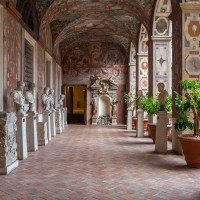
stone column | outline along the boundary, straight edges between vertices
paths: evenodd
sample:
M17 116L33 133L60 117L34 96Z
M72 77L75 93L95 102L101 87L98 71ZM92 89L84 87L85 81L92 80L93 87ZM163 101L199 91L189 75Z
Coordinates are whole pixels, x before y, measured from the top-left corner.
M182 147L180 142L178 138L178 135L182 133L180 131L176 131L175 129L174 122L175 124L175 120L173 117L172 122L172 150L176 152L177 153L182 155L183 153Z
M26 120L27 114L17 114L17 135L16 133L17 137L17 156L18 160L22 160L27 158L28 157L27 148L27 142L26 125Z
M61 109L57 109L56 114L56 132L57 134L61 134L63 130L62 129L62 122Z
M38 140L38 145L40 146L44 145L45 147L48 143L47 132L47 122L38 122L37 125Z
M61 109L61 116L62 124L61 122L62 126L62 130L64 131L65 127L65 118L64 109Z
M127 130L132 130L132 108L130 107L126 110L128 111L127 118Z
M137 137L141 138L144 137L144 110L142 109L138 109L137 112L137 124L136 133Z
M56 131L55 118L55 111L52 111L50 115L51 127L51 136L54 137L56 136Z
M37 129L37 120L36 122L37 117L37 113L33 112L34 111L30 111L28 112L27 121L26 131L27 135L27 146L28 152L36 152L34 151L38 150L38 146Z
M49 142L51 139L51 123L50 116L51 112L48 111L44 111L43 114L43 121L47 123L47 136Z
M167 153L167 119L168 121L167 116L167 112L165 111L159 111L157 114L158 118L157 119L157 125L156 134L155 151L158 153L163 153L163 154Z
M7 175L17 167L19 163L17 159L17 153L16 134L16 123L17 117L16 119L15 113L0 113L0 174L3 174Z

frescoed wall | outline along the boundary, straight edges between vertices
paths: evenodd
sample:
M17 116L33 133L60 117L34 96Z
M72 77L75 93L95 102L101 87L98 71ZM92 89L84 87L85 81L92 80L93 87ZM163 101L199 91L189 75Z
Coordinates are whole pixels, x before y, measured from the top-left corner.
M70 85L75 85L79 84L88 85L88 88L91 83L91 77L99 75L103 78L108 78L111 76L113 76L119 87L118 90L118 99L122 99L122 96L125 91L126 87L126 82L128 77L127 56L123 54L123 53L120 49L113 45L109 44L102 43L98 43L94 42L95 43L85 43L81 45L74 47L71 51L67 52L63 59L63 84ZM125 104L121 104L117 106L121 109L118 109L119 113L118 116L118 123L125 123ZM89 92L88 97L88 107L90 107L91 98ZM89 113L87 117L90 117Z
M200 77L200 17L199 12L200 6L196 4L195 5L195 1L186 1L190 3L186 3L182 5L183 15L183 31L184 35L183 40L183 79L195 79Z
M10 92L14 89L16 88L17 82L20 78L22 62L21 58L22 56L22 30L21 25L17 22L16 21L14 17L7 12L5 10L3 19L4 21L4 73L5 77L4 84L5 89L4 94L6 94L6 96L4 96L4 110L9 112L11 111L15 111L15 107L12 99L10 96Z
M148 38L148 34L146 29L143 24L140 29L139 44L139 50L137 56L138 54L138 74L138 90L142 90L144 95L145 94L148 92L148 48L147 44Z

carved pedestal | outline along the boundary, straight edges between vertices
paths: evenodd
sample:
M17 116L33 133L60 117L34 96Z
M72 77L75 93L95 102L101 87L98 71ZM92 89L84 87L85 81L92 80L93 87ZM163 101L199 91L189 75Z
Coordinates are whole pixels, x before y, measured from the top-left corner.
M117 125L117 118L118 117L114 116L112 118L112 125Z
M50 115L51 127L51 136L54 137L56 136L56 131L55 118L55 111L52 111Z
M62 130L64 131L65 127L65 116L64 112L65 112L63 108L61 110L61 118L62 124L61 122L62 126Z
M44 111L43 114L43 121L47 123L47 136L49 142L51 139L51 123L50 116L51 112L48 111Z
M132 130L132 108L129 107L127 110L128 114L127 115L127 130Z
M67 107L65 107L64 110L64 126L67 127L68 126L67 119Z
M56 132L57 134L61 134L63 130L62 127L62 120L61 109L57 109L56 114Z
M16 134L16 123L17 117L16 119L15 113L0 113L0 174L8 174L12 171L17 167L18 167L17 153Z
M38 122L37 125L38 141L38 145L42 146L43 144L44 146L48 144L47 131L47 122Z
M141 138L144 137L144 111L142 109L138 109L137 112L137 127L136 125L137 129L136 127L136 133L137 137Z
M37 113L33 112L34 111L30 111L28 112L27 121L26 131L27 135L27 144L28 152L36 152L34 151L38 150L38 146L37 129L37 123L36 119L37 117Z
M98 117L94 116L92 118L92 125L97 125L97 118Z
M167 116L167 112L165 111L160 111L156 114L158 115L157 122L156 135L155 150L155 151L159 153L167 153L167 120L168 122Z
M18 160L22 160L27 158L28 157L27 148L27 142L26 125L26 120L27 114L17 114L17 135L16 139L17 143L17 156Z

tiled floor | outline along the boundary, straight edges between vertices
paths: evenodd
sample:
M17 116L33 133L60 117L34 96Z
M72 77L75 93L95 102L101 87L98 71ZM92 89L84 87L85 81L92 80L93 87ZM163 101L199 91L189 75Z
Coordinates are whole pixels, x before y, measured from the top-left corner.
M79 125L81 126L70 125L62 135L58 135L45 147L40 147L36 153L29 153L28 159L20 162L20 166L8 176L0 176L0 199L5 200L11 200L15 199L26 200L40 200L44 199L51 200L56 199L63 200L67 199L78 200L84 199L89 200L154 200L158 199L177 200L200 200L200 169L195 169L187 168L183 157L171 154L170 152L166 155L159 155L154 153L154 146L150 138L139 139L134 137L134 134L126 131L124 127L111 128Z

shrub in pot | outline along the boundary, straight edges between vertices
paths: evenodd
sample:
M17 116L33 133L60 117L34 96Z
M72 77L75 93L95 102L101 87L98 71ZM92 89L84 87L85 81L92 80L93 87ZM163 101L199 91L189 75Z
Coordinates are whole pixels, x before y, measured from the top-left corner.
M200 82L199 78L198 80L186 80L179 82L182 86L184 96L176 92L175 104L178 115L178 117L175 122L175 129L179 131L182 131L183 134L178 136L181 143L184 155L188 166L193 167L200 168L200 129L199 125L200 117ZM184 134L184 132L186 129L193 130L193 133L189 134Z

